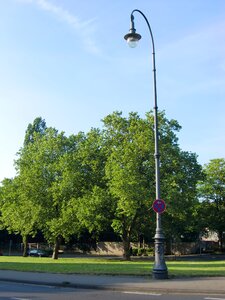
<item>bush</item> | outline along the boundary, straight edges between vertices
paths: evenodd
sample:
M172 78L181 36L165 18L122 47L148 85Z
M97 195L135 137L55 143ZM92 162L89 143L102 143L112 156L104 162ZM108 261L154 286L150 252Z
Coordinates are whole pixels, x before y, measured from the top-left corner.
M131 252L132 257L133 256L137 256L138 254L138 248L133 248Z
M147 253L145 248L139 248L138 251L138 256L147 256Z
M153 256L154 252L154 248L152 247L148 247L150 248L133 248L131 254L133 256Z
M154 254L154 247L150 247L146 249L148 257L149 256L153 256Z

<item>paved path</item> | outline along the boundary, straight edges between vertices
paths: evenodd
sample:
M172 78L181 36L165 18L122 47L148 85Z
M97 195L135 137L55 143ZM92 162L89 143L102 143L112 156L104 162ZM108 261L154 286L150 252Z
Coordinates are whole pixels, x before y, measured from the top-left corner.
M146 277L123 276L93 275L60 274L44 273L23 272L4 270L0 270L0 280L3 281L19 282L36 284L40 284L58 286L64 286L80 288L102 289L115 290L120 290L152 292L177 293L194 293L220 295L225 295L225 277L190 278L180 279L154 280L150 278Z

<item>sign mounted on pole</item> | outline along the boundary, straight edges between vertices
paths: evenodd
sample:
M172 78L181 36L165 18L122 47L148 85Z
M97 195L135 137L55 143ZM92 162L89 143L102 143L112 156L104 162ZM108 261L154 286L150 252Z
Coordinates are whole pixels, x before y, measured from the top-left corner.
M166 205L164 200L162 199L156 199L153 203L152 208L153 206L153 209L155 212L160 214L164 212L166 208Z

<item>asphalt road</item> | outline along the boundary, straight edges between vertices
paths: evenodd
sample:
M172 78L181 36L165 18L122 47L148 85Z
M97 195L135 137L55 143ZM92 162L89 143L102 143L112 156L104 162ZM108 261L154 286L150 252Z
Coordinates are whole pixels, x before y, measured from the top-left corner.
M69 299L82 300L80 299L91 300L95 299L102 300L104 299L111 300L165 300L225 300L225 296L211 295L210 296L204 295L184 295L182 294L178 295L176 294L172 295L157 293L148 293L125 291L115 291L93 290L87 290L68 288L64 288L48 286L14 283L4 282L0 282L0 300L33 300L31 299L39 300L52 300L50 299L59 300Z

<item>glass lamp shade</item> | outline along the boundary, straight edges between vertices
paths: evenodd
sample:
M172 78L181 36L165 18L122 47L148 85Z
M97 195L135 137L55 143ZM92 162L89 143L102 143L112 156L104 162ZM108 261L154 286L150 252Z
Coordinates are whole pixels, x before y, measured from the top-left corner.
M130 48L135 48L137 45L138 44L138 40L134 39L131 37L127 39L127 42Z
M133 33L129 33L124 36L124 38L127 42L128 44L131 48L135 48L136 47L138 42L141 38L141 35L134 32Z

